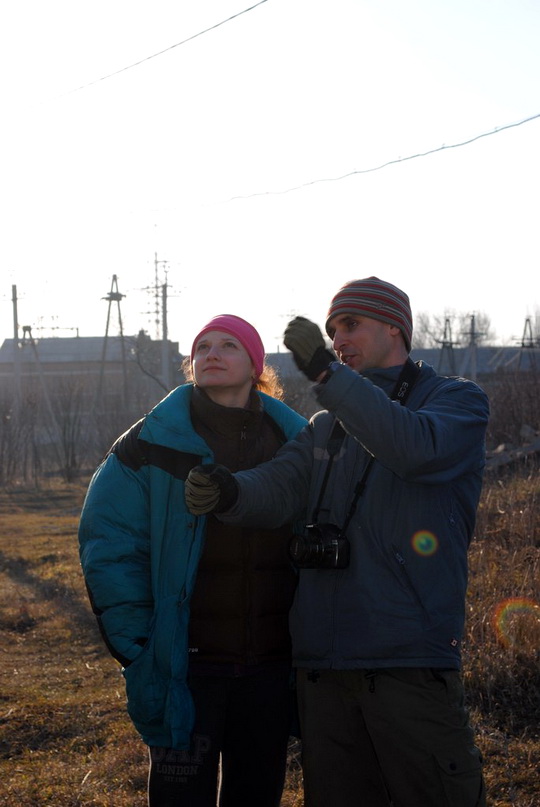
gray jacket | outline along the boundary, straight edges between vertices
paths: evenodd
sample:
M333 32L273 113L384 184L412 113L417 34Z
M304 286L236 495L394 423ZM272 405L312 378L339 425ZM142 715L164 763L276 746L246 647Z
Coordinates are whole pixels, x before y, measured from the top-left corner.
M401 367L369 371L363 376L337 363L327 383L314 388L324 410L316 414L296 439L286 444L272 461L236 475L241 494L234 508L219 517L225 521L274 526L300 517L310 523L328 460L327 441L336 417L348 433L333 463L318 521L343 526L356 488L371 455L375 458L347 532L351 547L350 565L344 569L302 569L291 617L294 662L298 667L344 669L394 667L459 667L467 580L467 552L473 533L485 458L484 440L489 411L486 394L470 380L438 376L431 366L420 362L420 372L405 406L390 399Z

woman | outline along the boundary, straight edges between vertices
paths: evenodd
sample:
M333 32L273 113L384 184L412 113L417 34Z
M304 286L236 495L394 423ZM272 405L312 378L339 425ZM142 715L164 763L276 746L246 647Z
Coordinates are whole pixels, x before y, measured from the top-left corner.
M297 434L306 421L282 402L275 375L264 363L264 348L258 333L247 321L232 315L219 315L204 326L194 340L189 365L192 381L175 389L146 416L118 439L91 481L82 513L79 533L81 562L93 609L109 649L124 668L129 714L150 751L149 807L278 807L283 789L290 714L288 613L297 581L286 552L292 529L267 530L224 526L213 517L193 518L185 507L183 485L190 468L201 462L223 464L233 471L250 468L273 457L283 443Z

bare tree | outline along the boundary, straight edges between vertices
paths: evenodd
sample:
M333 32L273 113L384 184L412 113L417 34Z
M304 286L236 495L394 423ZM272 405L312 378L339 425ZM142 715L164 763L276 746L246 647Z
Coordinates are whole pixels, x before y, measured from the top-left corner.
M60 472L66 481L72 481L77 477L84 453L83 429L84 423L85 390L80 378L75 377L71 378L66 377L58 384L54 401L56 412L56 420L58 427L59 452L61 460Z
M36 446L38 441L37 430L39 403L35 395L28 393L16 405L11 395L3 395L0 399L0 484L8 485L18 481L23 481L27 482L33 479L36 484L41 472L41 465Z
M495 342L496 336L492 328L489 316L483 312L477 312L471 314L449 310L442 314L431 314L427 312L420 312L415 315L413 342L414 348L436 348L442 345L456 347L465 347L473 341L477 344L487 345Z

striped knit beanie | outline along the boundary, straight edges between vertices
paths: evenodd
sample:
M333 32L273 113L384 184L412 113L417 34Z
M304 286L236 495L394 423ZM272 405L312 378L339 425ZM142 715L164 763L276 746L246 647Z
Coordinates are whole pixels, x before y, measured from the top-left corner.
M245 320L237 316L225 314L227 315L219 315L210 320L198 333L193 342L191 352L191 361L193 361L195 350L199 339L205 334L211 331L219 331L224 332L233 336L241 343L247 352L253 364L258 379L263 371L265 351L260 335L254 327Z
M331 302L326 321L326 330L329 334L329 321L338 314L354 314L366 316L398 327L401 331L408 351L410 352L413 326L410 304L407 294L395 286L376 277L372 277L349 281L338 291Z

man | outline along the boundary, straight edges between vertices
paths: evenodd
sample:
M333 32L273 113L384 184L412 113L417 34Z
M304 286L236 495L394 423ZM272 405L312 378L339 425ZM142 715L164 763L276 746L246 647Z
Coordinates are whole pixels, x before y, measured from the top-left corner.
M185 490L188 507L195 514L214 510L224 522L275 526L303 516L310 527L292 543L292 554L301 570L290 621L297 678L306 807L481 807L486 801L480 761L463 703L463 689L459 670L467 576L467 551L473 532L482 479L488 403L485 393L469 380L439 376L430 365L410 361L412 318L408 296L394 285L373 277L347 282L332 299L325 324L339 361L327 349L318 326L300 317L288 325L284 339L299 368L315 383L315 393L324 411L317 413L296 439L286 444L272 461L233 476L221 466L201 466L192 471Z

